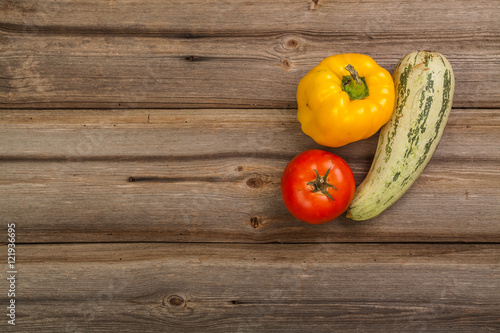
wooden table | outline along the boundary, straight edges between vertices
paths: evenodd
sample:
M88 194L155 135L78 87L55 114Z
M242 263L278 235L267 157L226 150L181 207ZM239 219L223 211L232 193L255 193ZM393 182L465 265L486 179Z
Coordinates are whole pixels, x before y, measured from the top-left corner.
M354 331L399 332L476 332L500 330L500 2L491 0L413 1L277 1L1 0L0 5L0 199L2 244L1 331L34 332L350 332ZM329 224L313 226L295 220L281 202L280 179L284 167L296 154L315 147L342 155L352 168L358 185L364 179L374 155L378 136L336 149L319 146L301 132L296 116L295 91L300 78L323 58L338 53L354 52L368 54L391 73L401 56L418 49L441 51L450 61L457 75L454 107L441 142L431 162L407 194L378 218L358 223L342 217ZM15 224L15 265L7 267L8 224ZM10 299L15 300L15 327L8 324ZM8 294L10 275L15 277L15 297Z

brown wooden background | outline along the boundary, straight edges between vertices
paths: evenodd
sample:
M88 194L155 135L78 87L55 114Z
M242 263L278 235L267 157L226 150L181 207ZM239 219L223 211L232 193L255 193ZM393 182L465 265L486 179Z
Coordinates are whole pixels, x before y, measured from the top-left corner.
M500 330L500 1L325 1L278 1L0 0L0 217L5 243L8 223L15 223L17 248L16 327L8 327L5 306L0 331L39 332L250 332L355 331L410 332L434 331L475 332ZM429 166L407 194L377 219L356 223L342 217L326 225L310 226L293 219L282 203L279 188L281 172L291 158L310 148L326 149L343 157L352 167L358 185L365 177L376 149L377 136L335 150L317 145L301 131L296 116L295 92L299 79L322 59L336 53L352 52L368 54L391 73L401 56L418 49L434 50L446 55L455 70L456 82L454 105L444 136ZM8 305L6 279L2 279L1 304ZM7 248L3 246L3 271L7 272Z

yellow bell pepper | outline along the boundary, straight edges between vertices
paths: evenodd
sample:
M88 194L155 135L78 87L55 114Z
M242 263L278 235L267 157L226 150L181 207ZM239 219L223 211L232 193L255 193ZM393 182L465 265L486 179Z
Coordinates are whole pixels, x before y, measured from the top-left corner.
M311 137L319 144L332 147L339 147L349 143L368 138L377 132L390 118L393 111L395 96L394 83L390 73L379 65L368 55L350 53L334 55L323 60L300 80L297 91L298 116L303 132Z

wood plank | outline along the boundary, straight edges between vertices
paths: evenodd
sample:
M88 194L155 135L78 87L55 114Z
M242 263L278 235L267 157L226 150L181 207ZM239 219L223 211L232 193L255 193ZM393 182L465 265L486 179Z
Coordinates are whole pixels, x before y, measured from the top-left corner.
M18 233L20 242L125 242L129 241L192 242L361 242L499 242L500 226L497 222L500 215L500 152L497 144L500 140L500 116L496 110L470 110L454 109L442 140L430 164L409 192L393 206L376 219L358 224L342 218L324 226L311 226L298 222L286 210L282 203L279 187L281 172L292 157L305 150L315 148L324 149L301 132L293 110L41 110L0 111L0 176L0 208L4 220L22 225ZM371 163L377 141L375 137L337 149L327 149L345 158L353 170L358 185L363 179Z
M455 69L457 82L454 105L458 107L500 107L500 54L500 29L497 18L500 11L498 2L442 1L415 2L407 1L365 2L319 2L317 8L311 12L308 2L260 2L254 5L241 1L208 4L199 0L181 3L158 1L27 1L4 2L0 25L1 63L0 108L179 108L226 107L292 108L296 106L295 95L298 81L324 57L337 53L352 52L367 53L390 72L406 53L419 49L437 50L447 56ZM351 15L344 15L354 7L364 23L361 27L351 23Z
M487 33L497 30L499 5L496 1L479 0L474 3L466 0L424 0L417 3L409 0L381 0L376 3L364 1L305 1L283 0L278 3L271 0L262 0L253 3L242 0L224 1L205 0L173 1L152 0L145 2L138 0L115 0L104 3L98 0L19 0L3 2L0 8L3 12L1 26L4 32L42 33L96 34L105 33L150 35L171 33L190 34L194 36L220 35L232 32L244 35L250 35L254 32L267 33L302 30L306 32L316 31L349 34L386 32L391 34L424 33L432 31L448 32L472 28L468 33ZM352 14L359 18L360 24L353 24Z
M433 331L476 332L499 330L500 268L499 245L345 244L286 245L280 244L256 245L244 244L138 244L18 245L18 282L16 288L16 329L25 332L93 332L110 331L255 332L349 331L403 331L408 332ZM6 294L2 294L2 303L6 302Z
M214 242L327 242L333 241L352 242L498 242L500 238L500 227L497 222L500 211L500 204L498 163L444 163L430 166L410 191L382 215L370 221L355 223L342 217L327 225L313 226L298 222L286 210L282 203L279 187L279 178L286 161L282 160L263 161L248 159L202 160L197 163L168 162L142 163L85 162L67 167L60 163L7 163L3 165L1 209L4 223L13 222L23 225L18 233L19 241L29 243L50 242L165 241ZM354 163L353 167L358 184L365 174L358 170L368 166ZM128 182L131 175L136 178L136 182ZM473 172L465 170L475 168L482 170ZM242 166L245 171L237 172L238 166ZM180 171L187 169L193 172Z
M4 160L17 159L93 160L140 159L166 159L170 156L187 159L197 156L215 157L234 156L291 158L305 149L321 147L302 132L294 109L235 109L157 110L142 109L124 110L25 110L0 110L0 155ZM500 111L493 109L452 109L444 136L434 157L440 159L451 159L498 160L500 155L496 145L499 141ZM370 162L379 136L375 135L370 138L333 150L346 159Z

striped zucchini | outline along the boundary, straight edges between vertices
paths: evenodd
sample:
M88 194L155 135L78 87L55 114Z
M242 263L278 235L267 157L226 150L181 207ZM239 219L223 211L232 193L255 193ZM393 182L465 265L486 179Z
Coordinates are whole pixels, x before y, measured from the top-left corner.
M367 176L357 189L348 211L347 217L356 220L365 220L377 216L399 199L411 186L421 173L431 158L442 136L452 105L454 90L454 75L451 65L445 57L437 52L423 51L416 51L405 56L398 64L393 73L396 92L395 108L390 120L381 129L376 153L370 169Z

